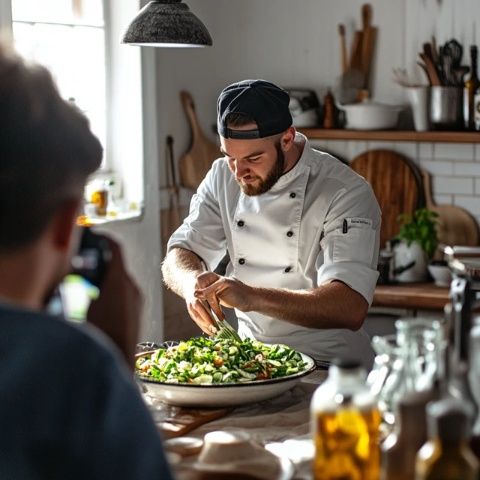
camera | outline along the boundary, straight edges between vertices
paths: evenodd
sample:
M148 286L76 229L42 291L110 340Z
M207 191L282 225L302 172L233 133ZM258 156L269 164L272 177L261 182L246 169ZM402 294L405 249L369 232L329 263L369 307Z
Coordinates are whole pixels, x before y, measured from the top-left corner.
M82 227L82 234L78 252L72 257L71 264L72 266L71 275L77 275L82 277L96 287L100 288L107 269L108 263L111 257L111 253L108 241L106 238L93 232L87 227Z
M111 258L111 252L108 240L104 237L94 233L87 227L82 227L81 239L78 250L72 258L70 271L47 301L45 306L48 313L61 316L69 320L77 322L82 322L86 320L88 309L92 300L96 299L100 292L100 288Z

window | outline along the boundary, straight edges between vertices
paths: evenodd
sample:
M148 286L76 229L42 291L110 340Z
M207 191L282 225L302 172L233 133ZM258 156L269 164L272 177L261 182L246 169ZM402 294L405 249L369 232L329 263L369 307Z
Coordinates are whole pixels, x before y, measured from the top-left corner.
M23 57L45 65L53 75L63 98L73 101L89 118L92 130L100 140L104 147L108 147L106 140L106 80L104 8L102 0L49 0L43 3L36 0L12 0L12 28L15 48ZM109 153L105 152L104 166Z
M103 166L87 187L85 199L90 200L98 185L108 186L109 202L106 215L93 208L89 208L88 215L94 224L107 221L137 216L142 212L144 199L143 152L142 66L140 49L120 44L119 39L127 24L139 10L139 0L0 0L0 35L11 34L15 48L23 57L46 66L51 71L63 98L74 102L89 118L92 130L102 143L104 150Z

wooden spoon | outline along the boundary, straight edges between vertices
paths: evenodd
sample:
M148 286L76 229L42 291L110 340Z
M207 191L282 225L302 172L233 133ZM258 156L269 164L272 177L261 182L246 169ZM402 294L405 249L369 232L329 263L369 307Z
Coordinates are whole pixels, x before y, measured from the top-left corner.
M429 83L430 86L431 84L431 80L429 75L427 69L426 65L422 62L417 62L417 66L418 65L421 67L425 74Z
M367 3L362 6L362 58L361 65L364 76L364 88L368 89L371 66L377 33L377 27L372 27L373 9L371 4Z
M442 84L436 67L431 58L427 55L423 53L418 54L423 61L425 65L427 72L427 74L430 80L430 84L433 86L441 86Z
M346 34L345 27L343 24L339 24L338 27L338 31L340 36L341 56L342 69L342 73L346 72L348 68L348 58L346 42Z

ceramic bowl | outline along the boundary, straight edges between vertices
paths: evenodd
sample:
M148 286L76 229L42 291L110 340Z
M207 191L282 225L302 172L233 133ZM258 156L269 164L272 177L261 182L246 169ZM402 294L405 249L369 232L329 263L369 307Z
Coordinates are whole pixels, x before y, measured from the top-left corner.
M220 477L212 476L206 478L238 479L279 480L290 480L293 476L294 471L292 463L286 458L280 458L253 441L246 432L236 429L208 432L204 438L204 445L194 465L195 470L212 474L224 474Z
M440 264L428 264L428 270L434 281L435 285L440 286L446 287L450 286L452 278L451 272L448 266Z
M258 450L250 440L247 433L240 431L219 431L208 432L204 438L204 445L199 455L198 462L205 464L214 464L244 461L254 458L258 454Z
M339 109L345 110L347 122L346 128L358 130L374 130L395 128L397 124L399 114L403 107L378 103L368 99L359 103L344 105L337 105Z

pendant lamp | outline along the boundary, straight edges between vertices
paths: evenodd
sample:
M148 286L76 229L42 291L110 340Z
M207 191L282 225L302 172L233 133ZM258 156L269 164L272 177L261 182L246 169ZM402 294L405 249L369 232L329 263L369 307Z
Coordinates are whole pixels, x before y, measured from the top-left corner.
M203 47L212 45L212 39L205 25L192 13L187 5L180 0L161 0L149 2L137 15L128 26L121 43L141 46L164 47Z

